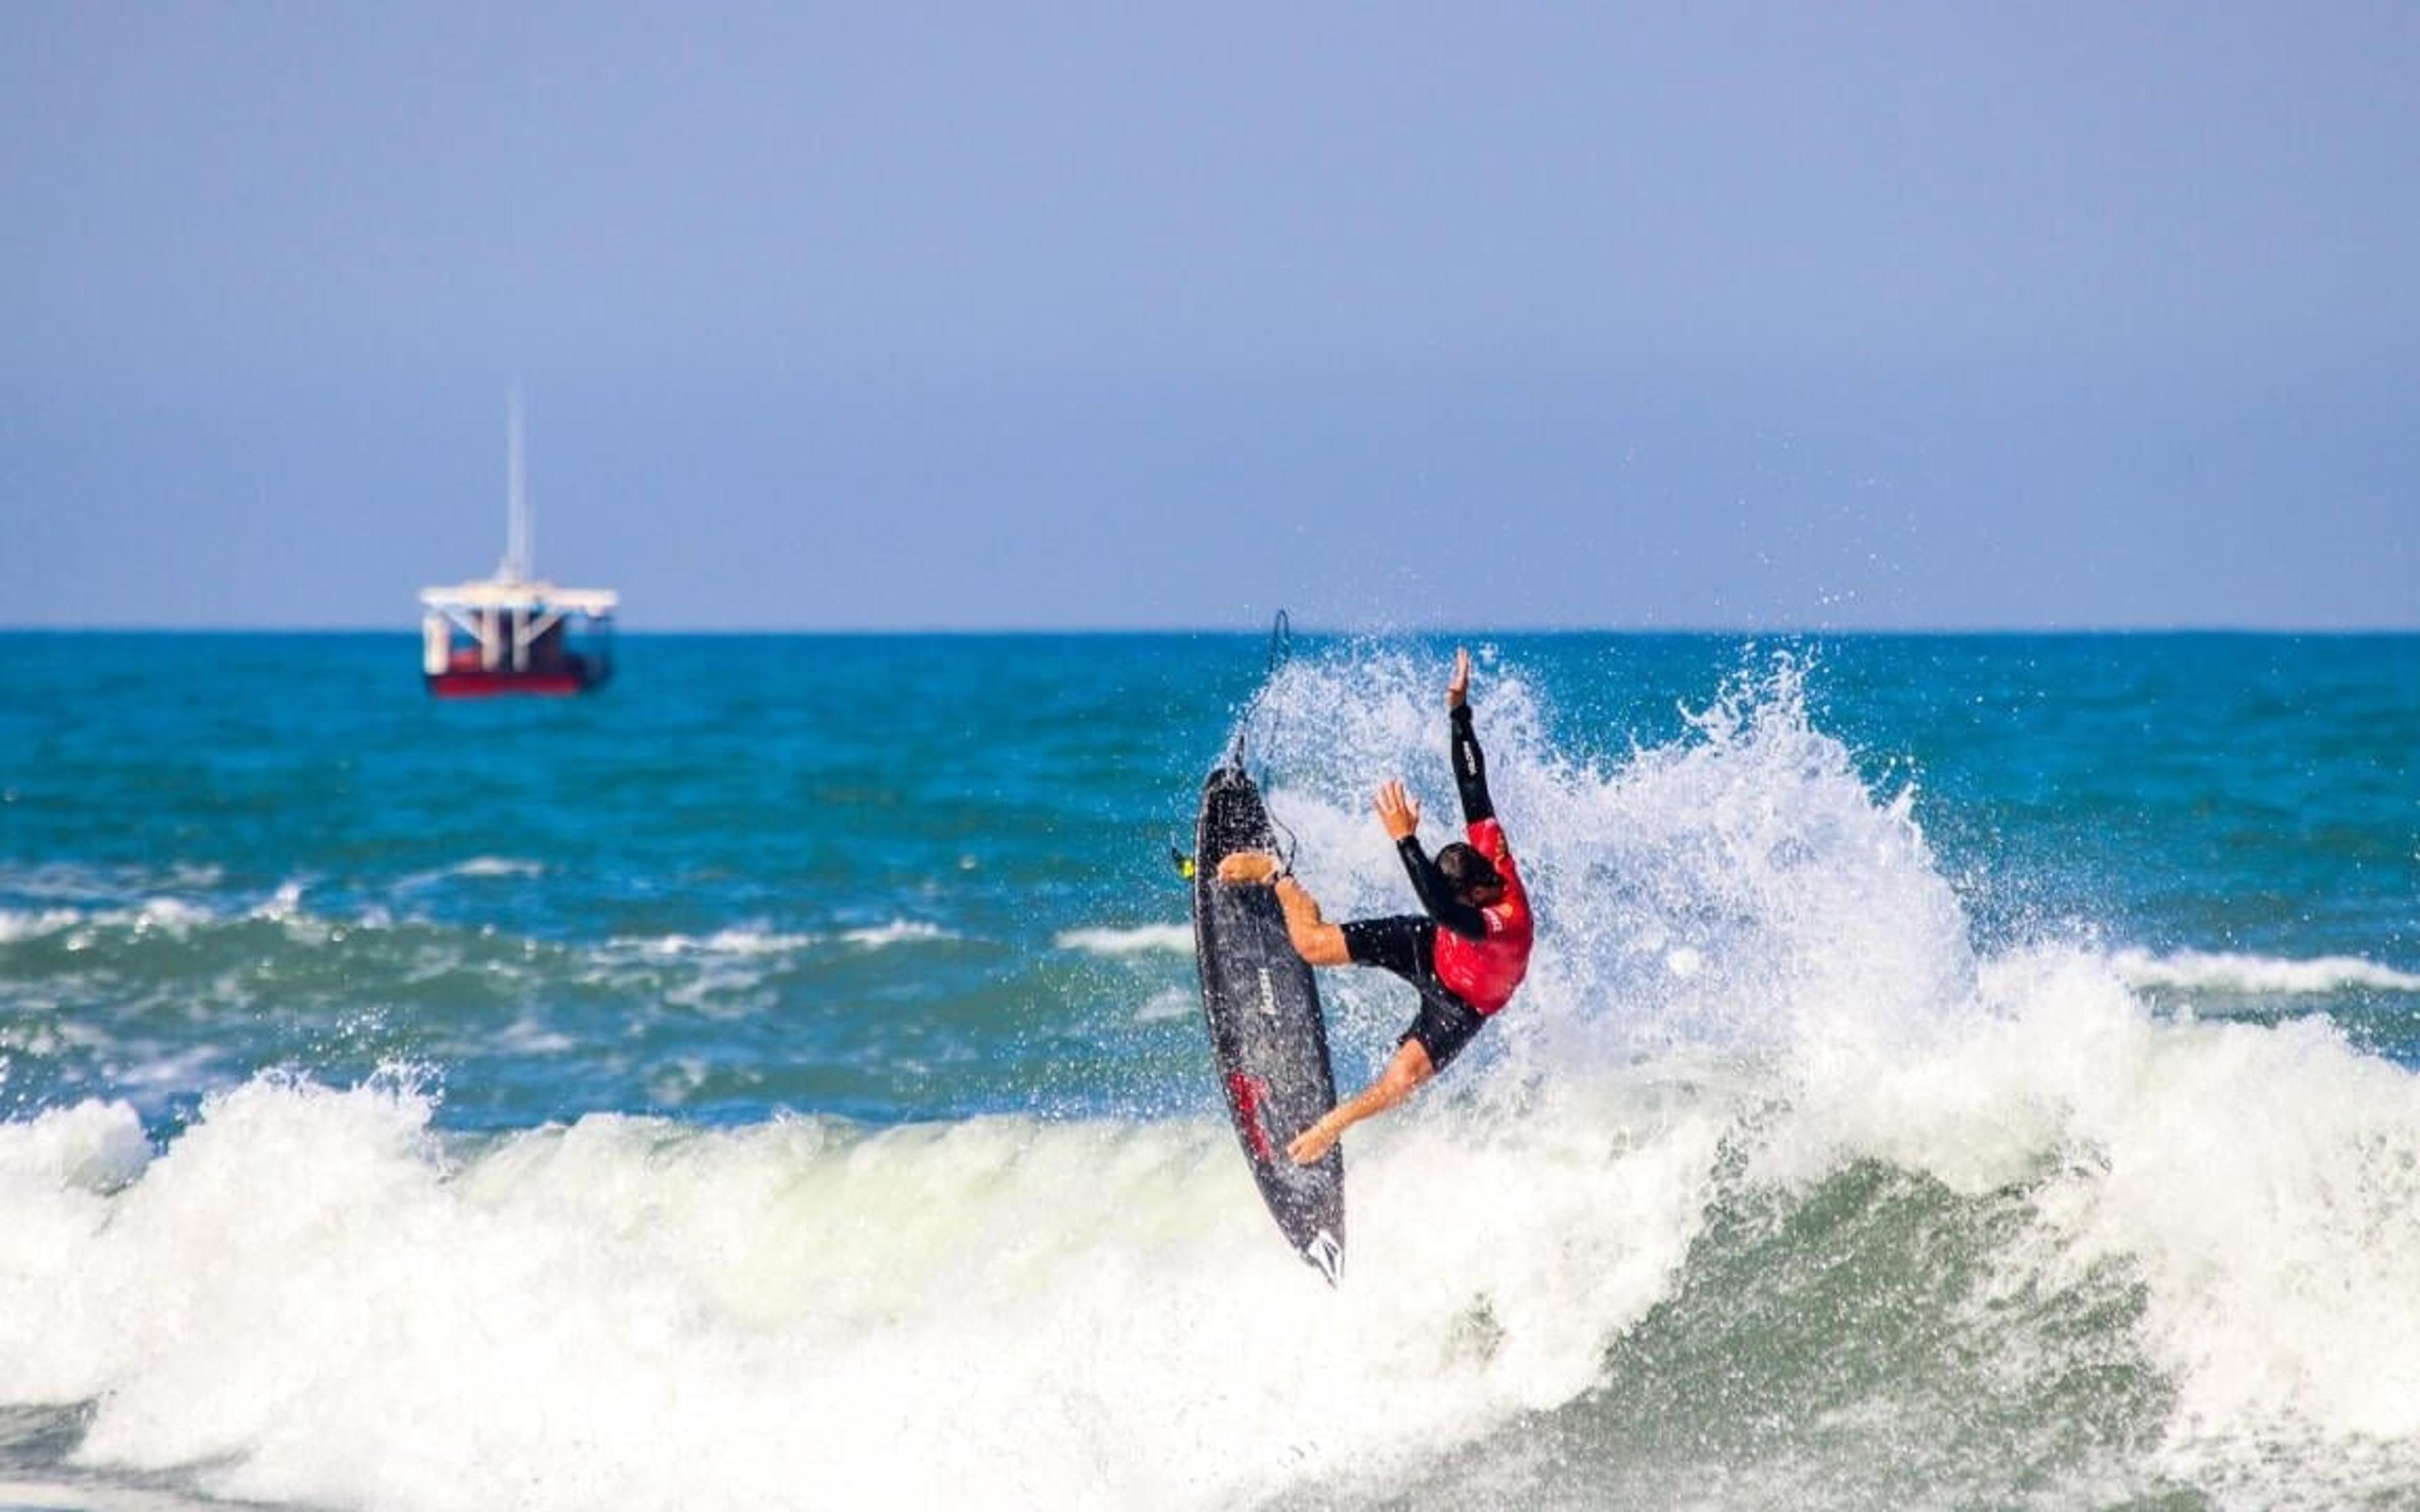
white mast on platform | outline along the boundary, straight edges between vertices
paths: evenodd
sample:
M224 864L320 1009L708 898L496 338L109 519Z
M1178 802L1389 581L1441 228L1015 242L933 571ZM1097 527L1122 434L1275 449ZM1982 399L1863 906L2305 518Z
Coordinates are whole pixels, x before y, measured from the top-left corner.
M534 560L534 525L527 495L524 462L522 390L517 383L511 390L508 404L508 535L505 554L498 571L498 579L504 582L530 581Z

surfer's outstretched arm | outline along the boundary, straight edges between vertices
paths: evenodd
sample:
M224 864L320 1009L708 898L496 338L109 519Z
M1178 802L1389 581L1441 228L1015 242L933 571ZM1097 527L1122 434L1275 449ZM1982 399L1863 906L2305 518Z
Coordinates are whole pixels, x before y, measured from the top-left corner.
M1473 717L1466 700L1470 665L1466 649L1457 649L1455 671L1449 684L1450 742L1453 770L1466 827L1495 816L1486 782L1483 753L1476 737Z
M1471 939L1484 936L1485 925L1481 911L1459 897L1418 839L1419 807L1399 779L1388 781L1378 791L1375 807L1384 827L1394 841L1419 901L1430 918Z

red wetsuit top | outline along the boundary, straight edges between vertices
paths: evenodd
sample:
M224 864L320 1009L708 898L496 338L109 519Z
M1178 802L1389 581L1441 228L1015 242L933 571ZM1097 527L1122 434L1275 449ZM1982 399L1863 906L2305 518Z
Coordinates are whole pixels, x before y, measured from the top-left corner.
M1439 980L1483 1015L1491 1015L1505 1006L1525 976L1534 941L1534 922L1526 891L1499 823L1492 816L1468 825L1468 842L1488 858L1504 881L1504 895L1497 903L1478 910L1485 933L1473 939L1450 927L1439 927L1435 939L1435 966Z
M1487 792L1483 761L1466 704L1450 711L1453 765L1470 844L1489 861L1504 883L1504 894L1497 903L1482 909L1455 895L1415 835L1401 839L1397 847L1423 906L1434 924L1434 970L1438 982L1483 1016L1502 1010L1526 974L1534 938L1534 921L1525 887Z

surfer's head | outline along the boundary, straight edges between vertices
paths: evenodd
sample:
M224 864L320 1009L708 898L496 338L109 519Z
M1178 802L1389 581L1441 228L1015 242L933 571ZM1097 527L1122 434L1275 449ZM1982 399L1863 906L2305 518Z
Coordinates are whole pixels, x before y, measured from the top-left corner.
M1500 874L1484 855L1467 843L1454 842L1442 847L1435 858L1438 869L1457 896L1475 906L1485 907L1500 901L1504 893L1504 883Z

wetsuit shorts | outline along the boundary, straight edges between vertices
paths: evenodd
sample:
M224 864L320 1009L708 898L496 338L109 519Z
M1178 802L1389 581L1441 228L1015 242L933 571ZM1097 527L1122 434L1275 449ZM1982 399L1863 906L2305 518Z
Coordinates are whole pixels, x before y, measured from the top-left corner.
M1441 1071L1464 1050L1486 1022L1484 1016L1447 988L1435 974L1434 947L1437 924L1426 916L1401 916L1346 922L1342 927L1349 958L1354 964L1383 968L1409 981L1419 993L1420 1006L1418 1014L1397 1043L1418 1040L1428 1053L1435 1071Z

